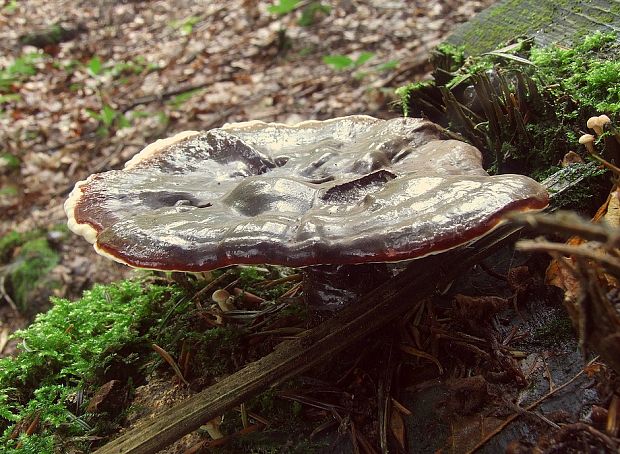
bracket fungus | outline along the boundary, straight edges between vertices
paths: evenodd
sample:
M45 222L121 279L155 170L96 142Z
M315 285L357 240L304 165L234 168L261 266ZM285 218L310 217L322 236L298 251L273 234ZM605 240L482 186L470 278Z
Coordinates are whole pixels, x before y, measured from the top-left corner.
M549 200L545 187L522 175L489 175L483 170L481 153L473 146L449 138L439 126L421 119L403 118L382 120L366 116L351 116L322 121L305 121L294 126L256 121L232 124L205 132L187 131L149 145L125 165L124 169L97 174L77 183L65 205L70 229L90 241L99 253L133 267L177 271L205 271L236 264L271 264L298 267L325 265L347 265L402 261L435 254L467 244L495 229L506 212L544 209Z

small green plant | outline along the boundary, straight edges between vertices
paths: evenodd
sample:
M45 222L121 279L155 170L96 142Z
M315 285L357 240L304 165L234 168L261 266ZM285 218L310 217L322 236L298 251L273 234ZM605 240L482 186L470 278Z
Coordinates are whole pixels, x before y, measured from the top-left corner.
M17 93L11 93L7 94L0 94L0 104L5 104L18 101L22 99L21 95Z
M41 59L44 58L44 54L33 52L24 54L17 58L4 69L0 70L0 92L10 90L11 86L17 82L26 80L37 73L36 63Z
M6 185L2 187L0 187L0 197L16 197L19 193L18 189L15 186L11 185Z
M196 95L201 93L205 90L200 88L199 89L189 90L175 96L170 99L167 103L168 104L176 108L180 107L182 105L190 99Z
M89 72L92 76L96 76L100 75L103 69L103 66L101 60L98 56L94 56L88 61L87 66Z
M99 112L89 109L86 110L87 114L92 118L101 123L100 127L98 128L97 133L101 135L109 135L112 129L120 129L131 126L129 121L122 112L117 111L105 103Z
M272 14L283 15L287 14L295 10L299 6L300 2L299 0L279 0L277 4L271 5L267 8L267 11Z
M399 66L400 62L397 60L390 60L386 62L381 64L379 64L376 68L376 70L381 72L386 71L390 71L395 69Z
M297 22L299 26L307 27L312 26L317 20L318 16L326 16L330 14L331 10L331 6L322 4L321 2L315 1L311 2L303 8L301 15Z
M9 172L14 171L20 168L21 162L19 158L14 155L10 153L4 153L0 155L0 170L5 169L9 171Z
M354 69L359 67L374 57L374 53L370 52L362 52L358 57L354 58L344 55L327 55L323 57L323 62L331 67L336 70L341 70Z
M323 62L338 71L347 70L353 70L360 67L370 60L374 58L375 54L374 53L365 51L361 53L355 58L344 55L327 55L323 57ZM375 74L381 72L389 71L394 69L399 66L399 61L395 60L391 60L386 62L369 67L366 71L356 71L352 76L357 80L361 80L370 74Z
M17 0L9 0L6 4L2 9L2 12L6 14L12 14L17 10L18 6L18 4Z
M191 16L179 21L173 21L170 26L175 29L180 31L183 35L187 35L191 34L195 25L200 22L201 18L197 16Z
M130 60L104 64L99 56L93 56L86 64L87 71L91 76L96 77L104 74L108 74L115 78L128 74L142 74L145 70L148 72L156 70L160 67L156 64L152 63L148 63L144 56L137 56ZM71 62L65 65L65 70L70 71L73 69L76 62Z

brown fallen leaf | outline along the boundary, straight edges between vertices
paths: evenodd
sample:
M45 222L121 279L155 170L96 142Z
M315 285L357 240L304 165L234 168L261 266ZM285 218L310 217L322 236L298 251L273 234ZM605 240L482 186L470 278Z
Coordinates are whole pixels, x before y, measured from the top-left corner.
M99 413L104 412L113 413L117 410L122 409L125 404L125 394L123 391L123 385L121 381L117 380L111 380L100 387L90 400L86 410L87 413Z
M403 418L401 414L396 407L392 407L390 418L390 428L401 449L405 450L406 436L405 426Z

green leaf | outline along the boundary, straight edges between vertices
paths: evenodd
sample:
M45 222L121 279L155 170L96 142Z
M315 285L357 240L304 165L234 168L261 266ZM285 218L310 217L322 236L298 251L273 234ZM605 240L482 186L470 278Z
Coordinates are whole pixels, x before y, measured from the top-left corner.
M299 0L279 0L279 3L272 5L267 8L267 11L272 14L276 14L283 15L291 12L296 9L299 3Z
M7 14L11 14L15 12L18 6L18 4L16 0L11 0L2 8L2 12Z
M100 115L100 118L106 127L110 127L113 123L118 114L113 108L106 104L103 108Z
M99 113L98 112L91 109L86 109L86 113L92 118L98 121L101 121L101 117Z
M42 55L35 53L30 53L22 55L18 58L6 69L6 73L10 76L24 76L28 77L36 74L36 69L34 64L38 59L42 58Z
M400 63L398 60L391 60L389 61L384 63L377 66L377 70L380 71L389 71L394 69L398 67Z
M131 126L129 119L128 119L123 115L119 115L118 118L118 128L121 129L126 128Z
M20 168L21 163L20 159L13 155L9 153L3 153L0 157L0 168L5 167L9 169L10 170L16 170Z
M0 104L3 104L7 103L21 100L21 95L17 93L12 93L8 94L0 94Z
M0 73L0 89L4 89L5 90L10 88L11 86L16 80L15 78L9 77L7 75Z
M303 9L301 16L298 21L298 25L305 27L310 26L314 24L318 15L327 15L331 12L332 6L324 5L320 2L314 1L316 2L312 2Z
M101 74L102 70L102 63L99 57L97 56L93 56L89 61L87 65L88 67L89 72L94 76Z
M141 110L135 110L131 112L131 117L132 119L139 118L147 118L153 115L153 114L147 111Z
M346 69L351 67L355 64L353 60L349 57L344 55L327 55L322 58L324 63L332 67L333 69L340 70Z
M189 90L174 97L167 103L175 107L179 107L180 106L187 101L192 97L197 94L202 92L205 89L195 89L193 90Z
M374 57L375 54L372 52L362 52L357 58L355 61L355 66L360 66L369 60Z
M181 21L172 21L170 24L171 27L180 31L185 35L191 34L195 25L201 21L201 17L197 16L190 16Z

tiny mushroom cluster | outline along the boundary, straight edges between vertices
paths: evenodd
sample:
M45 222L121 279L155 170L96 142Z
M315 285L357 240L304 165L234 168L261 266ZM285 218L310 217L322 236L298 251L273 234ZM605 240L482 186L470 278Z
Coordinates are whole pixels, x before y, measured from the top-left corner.
M346 268L354 265L415 259L466 245L495 229L508 211L542 210L549 203L546 188L528 177L517 175L489 175L483 170L481 152L467 143L449 139L440 127L426 120L407 118L383 120L361 115L288 125L255 121L228 125L205 132L187 131L151 144L127 163L123 169L97 174L77 183L65 205L70 229L93 243L97 252L129 266L151 269L194 272L211 270L236 264L271 264L297 267L336 266Z
M590 117L586 124L589 129L593 130L598 137L602 139L605 147L606 153L613 164L611 164L612 170L616 170L619 163L620 165L620 133L613 128L611 120L608 116L604 115ZM595 136L591 134L583 134L579 139L579 143L584 145L589 154L609 167L609 163L602 158L597 152L595 148ZM611 134L606 135L605 132L613 132L613 138Z

